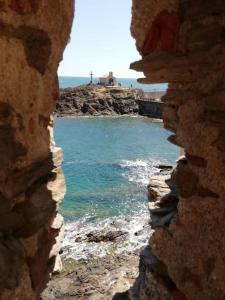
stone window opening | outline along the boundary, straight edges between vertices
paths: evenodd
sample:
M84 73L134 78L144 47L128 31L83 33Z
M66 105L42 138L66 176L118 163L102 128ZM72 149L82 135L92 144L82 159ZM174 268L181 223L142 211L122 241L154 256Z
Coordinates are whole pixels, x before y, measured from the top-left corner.
M173 132L169 140L186 150L185 160L179 162L175 175L175 179L179 195L178 212L168 227L156 228L149 242L153 253L148 266L142 264L142 271L139 276L137 294L132 294L133 298L143 300L152 297L158 299L224 299L225 294L224 275L224 238L222 230L224 226L224 149L224 33L224 17L225 5L224 1L206 1L179 0L161 2L133 0L132 26L131 31L136 40L137 49L142 53L142 60L132 64L132 68L143 71L145 76L140 82L169 82L169 87L165 97L164 126ZM61 160L61 151L55 147L51 132L53 126L51 116L55 103L57 89L55 83L56 70L69 36L74 9L72 0L65 2L56 0L53 6L50 1L18 0L6 1L0 0L0 83L1 179L0 202L0 263L1 267L0 294L2 299L38 299L48 279L58 252L56 241L62 229L62 220L57 211L64 192L64 179L60 168ZM150 257L143 252L141 258L148 263ZM118 297L129 297L129 293Z

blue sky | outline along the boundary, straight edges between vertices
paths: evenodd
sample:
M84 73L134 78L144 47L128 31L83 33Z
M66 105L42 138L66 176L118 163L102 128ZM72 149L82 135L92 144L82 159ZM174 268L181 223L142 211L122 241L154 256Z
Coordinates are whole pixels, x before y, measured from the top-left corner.
M64 58L59 67L59 75L64 76L89 76L90 71L93 71L96 77L98 77L111 71L113 71L116 77L134 77L132 78L142 77L140 73L128 69L131 62L141 59L135 47L135 42L130 33L131 11L131 0L76 0L75 19L73 25L71 36L71 40L64 53Z

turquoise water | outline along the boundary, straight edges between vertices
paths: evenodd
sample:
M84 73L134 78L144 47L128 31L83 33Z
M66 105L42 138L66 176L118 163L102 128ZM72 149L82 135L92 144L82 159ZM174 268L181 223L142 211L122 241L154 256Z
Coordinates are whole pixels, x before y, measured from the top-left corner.
M65 174L67 185L67 193L62 205L62 213L67 221L75 221L85 217L90 221L124 215L131 215L137 213L146 207L147 197L146 193L150 175L158 171L156 165L160 162L174 163L178 155L178 148L167 142L168 132L164 130L161 123L155 123L146 118L132 117L120 117L118 118L58 118L55 122L55 137L57 144L63 148L64 154L63 170Z
M124 87L130 87L137 88L142 89L145 91L152 91L156 90L159 91L163 91L167 89L167 84L142 84L138 83L136 79L130 78L117 78L118 83L122 83L120 84ZM90 82L90 77L68 77L60 76L59 79L60 88L75 87L80 85L87 84ZM97 83L99 79L99 78L94 77L93 80L94 83Z

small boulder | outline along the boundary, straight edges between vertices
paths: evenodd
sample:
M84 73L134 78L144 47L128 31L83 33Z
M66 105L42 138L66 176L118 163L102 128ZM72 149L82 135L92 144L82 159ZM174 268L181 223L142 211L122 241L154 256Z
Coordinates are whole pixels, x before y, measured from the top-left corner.
M75 242L93 242L97 243L104 242L115 242L122 238L124 238L125 239L127 235L127 232L119 231L110 231L106 232L102 231L94 231L89 233L84 236L80 236L76 238Z

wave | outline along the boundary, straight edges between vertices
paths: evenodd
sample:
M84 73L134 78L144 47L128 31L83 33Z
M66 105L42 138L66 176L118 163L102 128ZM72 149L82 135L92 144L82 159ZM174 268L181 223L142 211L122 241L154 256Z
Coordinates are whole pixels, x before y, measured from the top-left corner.
M72 165L86 168L90 168L90 170L94 170L95 173L98 170L102 170L106 171L106 174L111 174L112 170L115 170L117 175L126 178L130 182L135 183L142 186L146 186L149 182L149 178L153 175L159 172L158 166L164 162L154 159L143 160L141 159L137 159L135 160L129 160L113 161L115 162L109 161L68 161L64 162L64 166L68 166Z
M120 164L120 165L125 171L121 174L125 177L129 179L127 181L136 183L142 186L147 186L149 182L149 178L153 175L159 172L159 170L157 166L161 163L160 161L151 159L147 160L142 160L136 159L138 160L123 160Z
M91 216L87 215L78 221L70 222L65 224L65 236L62 248L62 256L67 258L70 257L77 260L82 259L86 259L92 257L102 257L112 253L117 254L134 251L134 250L138 249L147 244L151 231L149 224L149 214L146 208L143 207L139 212L132 216L123 216L107 218L102 220L96 220ZM95 232L101 232L105 231L110 232L118 231L121 230L126 233L126 239L118 242L101 242L97 243L95 242L79 241L79 238L86 236L90 233Z
M112 253L120 253L133 251L147 244L151 231L149 224L149 214L145 199L145 192L147 192L147 186L150 176L159 172L158 165L163 162L151 158L147 160L138 159L134 160L123 160L115 162L92 162L98 164L102 167L106 165L119 170L119 173L134 185L130 186L125 190L120 186L113 190L109 189L105 190L100 190L100 194L94 190L94 195L88 194L90 199L85 201L82 199L81 203L88 204L88 213L84 216L74 221L67 222L65 225L65 238L63 244L63 257L71 257L75 259L86 259L92 257L100 257ZM76 241L80 238L85 237L88 233L105 230L110 231L116 231L121 230L127 233L127 237L125 241L119 242L102 242L98 243L83 241ZM120 210L113 216L107 216L107 213L115 213L115 210ZM97 200L103 197L103 204ZM115 198L115 202L111 200ZM93 201L89 202L91 198Z

